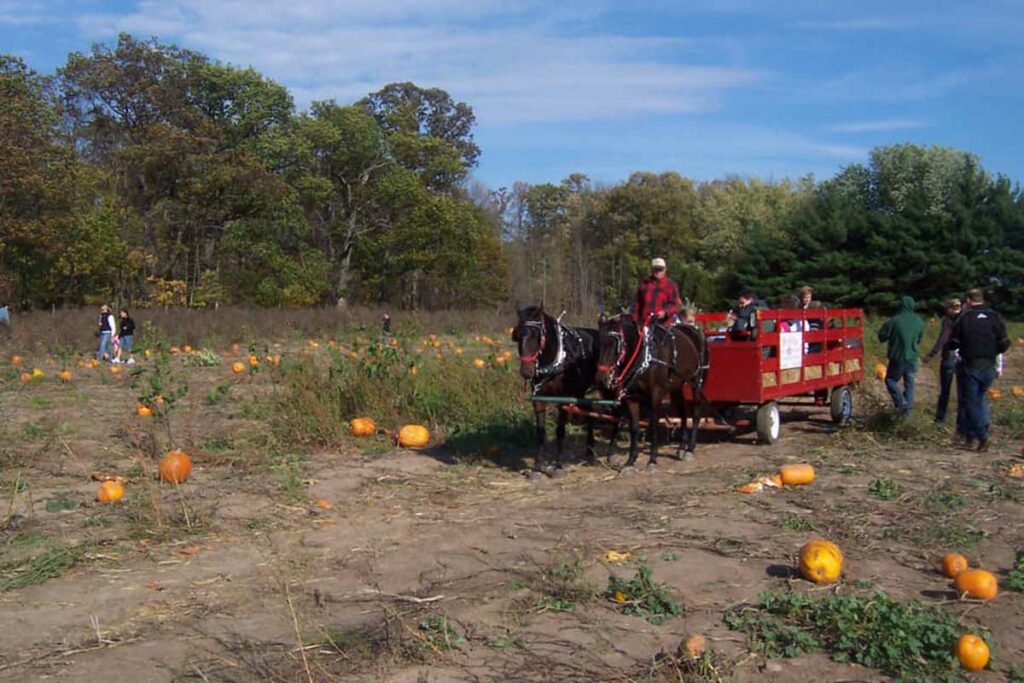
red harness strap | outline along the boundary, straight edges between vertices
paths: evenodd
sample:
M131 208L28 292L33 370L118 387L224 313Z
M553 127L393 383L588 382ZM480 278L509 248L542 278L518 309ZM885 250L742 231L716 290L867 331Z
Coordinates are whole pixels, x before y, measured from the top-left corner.
M546 343L546 326L544 320L542 319L539 326L540 330L540 342L536 351L531 356L520 356L519 360L523 363L535 363L544 350Z

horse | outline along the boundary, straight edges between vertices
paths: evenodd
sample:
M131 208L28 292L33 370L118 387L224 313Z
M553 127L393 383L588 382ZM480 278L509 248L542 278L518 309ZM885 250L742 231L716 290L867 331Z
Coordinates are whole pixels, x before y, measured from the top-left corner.
M582 398L594 384L597 361L597 330L567 326L543 311L543 306L531 306L517 310L518 321L512 332L512 340L518 344L521 377L532 382L532 396L562 396ZM536 428L537 453L531 476L545 472L544 450L546 435L547 402L533 401ZM567 417L566 411L559 408L556 431L556 460L550 476L557 478L564 474L562 456ZM595 461L593 420L587 417L587 440L586 461L591 464Z
M705 356L706 343L702 333L697 328L687 325L668 327L652 324L646 328L626 313L610 318L601 315L598 331L598 361L596 379L627 405L630 419L630 448L626 468L634 468L638 453L638 437L641 402L650 410L649 437L651 447L648 468L657 468L658 422L661 416L663 399L667 396L671 399L672 412L681 419L683 428L679 446L679 457L684 460L691 460L697 443L697 430L704 401L702 389L706 367ZM694 397L693 426L686 437L686 402L683 390L689 384Z

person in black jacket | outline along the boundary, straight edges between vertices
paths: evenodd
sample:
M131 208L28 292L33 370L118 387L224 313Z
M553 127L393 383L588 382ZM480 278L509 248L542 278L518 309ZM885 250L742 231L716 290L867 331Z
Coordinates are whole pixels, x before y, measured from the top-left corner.
M119 348L117 356L114 362L121 363L125 363L134 362L131 356L135 326L135 321L131 318L128 309L121 308L119 314L119 327L117 336Z
M958 354L947 346L953 331L954 325L962 310L962 305L959 298L954 297L947 301L945 307L945 314L942 319L940 333L931 350L924 356L923 361L928 364L936 355L941 354L939 371L940 391L936 407L935 422L942 425L946 419L953 380L956 373L958 358Z
M1003 318L985 304L981 289L971 289L967 295L970 307L955 321L948 346L958 351L961 360L958 368L957 379L960 390L958 394L964 402L964 421L963 430L967 447L971 448L977 443L978 452L987 451L989 446L988 431L990 419L987 392L997 376L998 356L1008 350L1011 345Z
M734 340L752 340L756 338L757 330L757 294L751 290L746 290L739 296L738 309L729 311L726 320L730 337Z

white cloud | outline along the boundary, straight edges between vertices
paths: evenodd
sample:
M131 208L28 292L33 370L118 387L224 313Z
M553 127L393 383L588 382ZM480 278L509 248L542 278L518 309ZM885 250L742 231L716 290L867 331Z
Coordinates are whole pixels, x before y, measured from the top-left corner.
M588 121L627 115L706 112L718 108L729 91L751 85L765 77L765 72L728 66L682 63L689 41L674 37L582 33L574 21L570 32L562 24L581 13L570 5L554 13L538 0L513 4L495 0L352 0L260 1L144 0L133 14L87 14L78 21L82 31L95 38L108 38L123 30L142 36L154 35L231 63L253 67L289 86L301 107L316 98L351 101L390 82L407 80L442 88L473 106L482 124L543 121Z
M829 132L844 133L860 133L883 132L920 128L928 126L924 121L916 119L894 118L890 119L855 121L838 123L828 127Z

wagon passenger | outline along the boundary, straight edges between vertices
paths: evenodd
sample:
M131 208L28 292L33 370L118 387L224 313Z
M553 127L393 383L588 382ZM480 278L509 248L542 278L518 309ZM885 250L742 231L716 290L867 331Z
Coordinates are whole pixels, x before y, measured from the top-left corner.
M740 296L738 302L738 309L731 310L726 319L726 323L729 327L729 335L734 340L752 340L756 338L757 330L757 318L756 314L757 306L757 294L751 290L745 290Z

